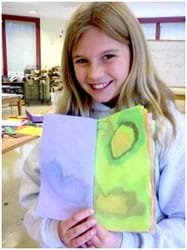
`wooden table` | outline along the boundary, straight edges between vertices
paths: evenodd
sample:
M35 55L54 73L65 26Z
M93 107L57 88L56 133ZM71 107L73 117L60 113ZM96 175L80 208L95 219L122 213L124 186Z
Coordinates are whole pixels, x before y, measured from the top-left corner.
M19 147L32 140L39 138L38 136L28 135L17 135L21 137L17 137L13 138L15 137L6 136L2 138L2 153L5 153L16 148L17 147Z
M21 115L21 111L22 105L21 101L22 95L20 94L11 94L3 93L1 94L2 100L2 104L11 104L16 102L18 109L18 115Z

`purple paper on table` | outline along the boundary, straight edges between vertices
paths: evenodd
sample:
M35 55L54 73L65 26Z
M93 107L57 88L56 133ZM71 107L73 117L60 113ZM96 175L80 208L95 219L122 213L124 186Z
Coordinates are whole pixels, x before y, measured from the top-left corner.
M93 195L95 156L95 150L97 126L97 120L88 118L78 117L63 115L49 115L44 116L43 136L42 134L40 149L40 161L41 183L38 206L36 211L37 215L48 218L65 220L80 208L93 207Z
M43 122L43 118L44 116L40 114L32 114L27 110L25 110L26 115L30 121L32 121L34 123L42 123Z

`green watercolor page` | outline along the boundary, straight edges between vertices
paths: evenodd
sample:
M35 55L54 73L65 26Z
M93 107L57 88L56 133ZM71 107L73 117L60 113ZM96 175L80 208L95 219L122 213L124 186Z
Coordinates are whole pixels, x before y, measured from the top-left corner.
M99 222L105 227L110 230L117 231L142 232L147 232L150 230L152 201L152 197L150 179L150 157L148 147L148 141L147 122L146 117L147 113L143 107L139 105L135 106L135 107L124 110L102 119L98 120L97 129L96 159L95 172L94 201L95 215Z

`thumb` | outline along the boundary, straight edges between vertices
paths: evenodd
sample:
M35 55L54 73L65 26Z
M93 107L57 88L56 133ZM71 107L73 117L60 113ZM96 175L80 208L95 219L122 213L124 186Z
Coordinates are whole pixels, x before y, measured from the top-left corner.
M95 225L98 238L102 239L101 240L106 238L108 234L108 230L103 227L102 225L98 224Z

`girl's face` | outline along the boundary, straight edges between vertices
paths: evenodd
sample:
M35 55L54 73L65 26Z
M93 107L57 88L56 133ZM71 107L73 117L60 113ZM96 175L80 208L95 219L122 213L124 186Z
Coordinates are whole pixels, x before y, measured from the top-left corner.
M96 27L92 27L83 34L79 40L73 51L72 56L74 67L76 77L81 87L91 96L94 101L102 103L108 102L112 100L118 96L121 90L122 86L128 75L130 68L130 50L128 46L115 40L107 35Z

